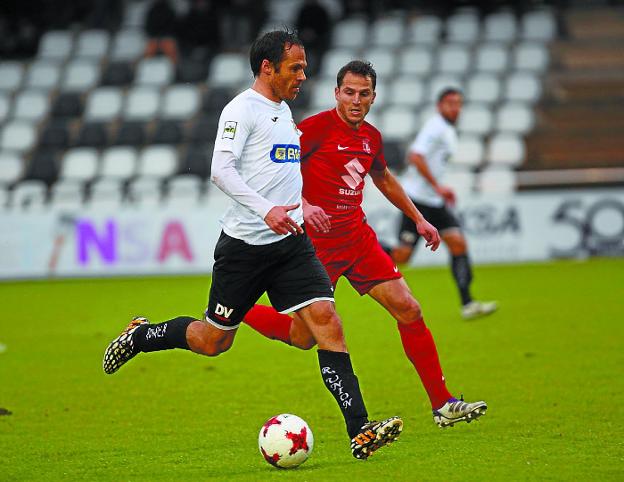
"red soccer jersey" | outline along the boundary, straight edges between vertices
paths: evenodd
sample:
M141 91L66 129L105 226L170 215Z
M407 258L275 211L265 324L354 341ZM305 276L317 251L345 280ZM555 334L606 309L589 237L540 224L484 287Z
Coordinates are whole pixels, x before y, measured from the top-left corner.
M303 180L303 197L311 204L321 207L331 218L331 229L329 233L320 233L310 229L307 234L314 239L340 239L343 243L346 237L357 235L357 231L364 221L364 215L361 206L363 196L364 178L371 169L384 170L387 165L384 155L381 134L375 127L365 121L358 130L351 129L338 115L335 108L304 119L298 126L302 132L301 141L301 168Z

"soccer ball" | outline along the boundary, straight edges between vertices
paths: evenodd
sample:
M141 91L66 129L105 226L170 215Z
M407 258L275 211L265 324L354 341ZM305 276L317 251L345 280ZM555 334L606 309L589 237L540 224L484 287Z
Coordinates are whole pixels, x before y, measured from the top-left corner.
M266 461L277 468L294 468L304 463L312 452L314 440L312 432L306 422L299 417L291 414L280 414L269 419L262 427L259 434L259 449Z

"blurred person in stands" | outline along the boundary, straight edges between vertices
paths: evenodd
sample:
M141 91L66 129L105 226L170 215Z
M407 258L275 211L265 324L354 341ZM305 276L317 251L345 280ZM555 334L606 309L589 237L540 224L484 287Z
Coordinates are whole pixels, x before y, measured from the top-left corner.
M459 221L453 212L456 201L455 191L442 182L447 162L455 152L457 143L456 123L461 111L463 100L462 92L454 88L445 88L438 96L436 114L427 120L409 149L408 156L409 166L403 178L403 187L418 209L438 230L451 255L451 269L461 300L461 316L468 320L493 313L497 308L497 302L482 302L474 300L469 289L473 278L466 239L462 231ZM395 263L407 263L412 255L420 236L417 227L409 217L403 215L399 231L399 245L389 250Z
M382 305L395 319L405 353L417 372L430 400L434 422L442 428L463 421L469 422L484 414L488 405L482 401L468 403L457 399L447 390L434 339L424 321L421 307L390 257L382 248L361 207L366 174L370 176L377 189L396 207L417 226L417 231L433 251L441 244L438 232L423 216L408 197L395 177L389 170L384 156L381 132L364 120L375 100L376 72L370 63L356 60L344 65L338 73L335 90L336 108L305 118L298 126L301 133L301 169L303 181L303 214L306 231L313 243L318 257L325 268L334 287L341 276L345 277L360 295L368 295ZM263 335L303 349L308 349L316 344L315 336L302 324L297 312L293 318L268 306L256 305L244 316L244 322Z
M218 12L215 3L211 0L192 0L189 10L179 22L179 32L178 37L181 44L183 52L189 52L189 57L200 59L207 60L216 54L220 49L220 21Z
M166 55L175 64L178 59L178 51L177 42L175 37L177 26L177 15L168 0L155 0L151 5L146 15L145 30L148 36L148 39L145 52L145 57L151 57L160 53Z
M301 7L298 13L296 21L296 27L300 37L306 46L308 65L309 72L313 73L317 72L320 65L320 60L323 54L328 48L331 32L331 19L329 14L325 7L317 0L306 0Z

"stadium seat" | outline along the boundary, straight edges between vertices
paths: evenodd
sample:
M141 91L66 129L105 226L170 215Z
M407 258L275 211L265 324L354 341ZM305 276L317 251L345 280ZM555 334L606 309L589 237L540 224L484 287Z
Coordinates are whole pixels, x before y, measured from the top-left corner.
M159 110L161 97L159 91L155 87L147 86L137 86L131 88L127 93L124 104L123 113L124 119L130 121L149 121L155 117Z
M91 207L96 207L99 209L111 208L116 209L122 206L124 195L123 184L120 179L110 178L105 178L94 181L91 185L89 191L89 196L86 204Z
M246 80L251 80L252 76L249 66L249 61L247 57L241 53L220 53L215 56L211 63L208 78L208 83L210 87L229 87L240 84Z
M130 203L140 207L153 207L159 205L162 197L161 182L159 179L152 177L140 177L131 181L128 186L128 194L127 198Z
M544 71L548 65L549 59L549 55L547 47L544 44L536 42L526 42L517 45L514 50L512 66L516 70L526 70L540 72Z
M190 144L182 158L182 161L178 173L181 174L194 174L204 179L209 178L214 147L214 143L206 143L202 144Z
M108 124L101 122L87 122L82 124L75 140L74 145L77 147L101 147L109 145Z
M501 83L497 77L488 73L477 73L468 79L465 95L465 101L482 103L490 105L497 102L500 98L501 92Z
M538 100L541 94L541 83L536 75L524 72L517 72L509 75L506 80L504 91L504 99L510 101L515 101L528 103L532 103Z
M483 136L489 133L493 125L493 118L492 113L486 105L470 103L464 106L459 117L457 126L460 133L465 134L463 133Z
M179 62L176 69L175 80L176 82L181 84L190 83L197 83L204 82L208 75L209 69L209 63L205 61L198 61L191 59L182 58Z
M50 207L57 209L64 209L77 210L82 207L84 200L84 183L74 180L62 180L53 184L50 189L50 199L49 201Z
M158 145L145 147L139 155L139 159L137 173L140 177L152 177L158 179L169 177L176 172L178 165L176 149L170 146Z
M142 30L138 29L125 29L117 32L112 42L110 57L112 61L128 61L133 62L143 55L145 48L145 36Z
M377 81L382 80L387 77L393 76L396 71L395 62L395 55L389 55L388 48L372 48L374 49L369 49L363 52L361 58L370 62L371 62L378 76Z
M86 58L90 58L95 60L99 60L107 54L109 48L110 38L110 34L104 30L85 30L79 34L76 43L76 50L74 54L75 57Z
M456 44L450 44L441 48L438 53L438 59L437 70L442 73L457 75L463 75L468 70L471 65L471 58L469 50L464 46Z
M234 96L234 91L229 87L223 86L221 87L209 88L204 95L202 99L202 111L218 117L225 106L231 101Z
M508 52L506 47L500 43L484 43L479 46L475 54L476 56L475 67L477 71L499 74L503 72L507 69L509 63L508 58Z
M38 180L43 182L48 185L54 184L58 177L58 150L47 148L41 148L34 152L27 167L25 178L33 180Z
M421 81L411 76L403 76L394 79L393 83L388 87L387 103L391 105L399 105L415 107L421 105L425 100L425 87Z
M482 193L503 194L508 195L513 193L516 188L516 173L512 170L498 167L496 168L488 168L479 173L476 183L478 191Z
M523 40L534 40L546 42L552 40L556 35L556 24L553 13L548 10L534 10L524 14L521 20L521 27L520 35Z
M376 94L374 102L375 111L379 111L381 109L386 105L389 94L390 89L388 83L382 78L378 78L377 80L375 92ZM335 99L334 104L335 106Z
M484 161L484 144L479 136L463 134L459 136L456 151L454 155L451 159L451 164L458 166L473 168L479 165Z
M379 130L383 133L384 139L391 141L401 141L405 142L411 140L416 131L416 121L417 117L411 108L403 107L395 107L386 108L379 117Z
M367 43L367 38L368 26L365 18L353 16L336 23L333 28L332 33L331 46L334 48L359 48Z
M475 185L475 174L471 170L456 168L451 168L445 173L443 180L444 185L450 186L458 197L464 197L465 195L469 195L473 192Z
M101 81L101 85L106 86L126 86L132 83L134 79L134 72L133 67L129 62L123 61L116 61L108 64L104 69Z
M215 115L206 115L198 118L190 125L187 136L189 141L193 143L214 142L217 133L219 117Z
M63 61L69 58L73 49L73 38L70 30L51 30L44 33L39 43L38 57L44 59L51 59L57 61Z
M427 76L431 73L433 65L433 55L432 48L421 46L409 46L399 50L398 55L399 58L397 68L399 75L406 76L417 76L420 78Z
M443 22L439 17L431 15L426 15L422 16L415 16L409 21L408 28L408 43L413 44L437 44L440 38L443 26Z
M45 90L50 90L56 88L59 82L60 78L61 69L59 64L55 62L47 60L40 60L32 63L26 73L24 87Z
M141 122L123 122L118 128L115 133L112 140L112 145L129 146L138 146L143 145L146 141L146 137L145 124Z
M102 179L128 180L135 175L137 169L138 157L137 148L126 146L115 146L103 150L101 156L99 165L98 176Z
M23 177L25 170L25 163L21 156L12 152L0 152L0 186L7 187L5 186L11 185L18 181Z
M522 135L526 134L533 128L534 122L534 110L525 104L511 103L507 103L500 106L496 114L495 123L496 130L500 132L509 132Z
M478 39L480 26L478 16L476 13L468 12L458 12L449 17L446 22L446 39L450 42L457 42L466 45L474 42Z
M353 49L341 48L339 49L334 49L328 50L322 58L321 65L319 72L320 77L324 77L326 79L332 79L335 86L336 74L343 66L352 60L357 57Z
M310 107L311 111L317 111L316 112L334 107L336 103L334 91L336 84L336 80L335 79L325 78L327 79L316 80L313 85L307 87L311 90Z
M43 181L37 180L24 180L16 185L12 190L9 202L9 206L14 210L29 211L41 210L45 205L47 194L47 186Z
M70 132L66 121L62 119L60 120L53 119L47 123L47 125L43 128L39 138L39 147L57 149L66 149L70 144Z
M37 123L40 121L47 115L50 105L48 94L38 90L24 90L17 94L14 101L13 112L13 118L17 120L25 120L33 123Z
M96 177L98 170L98 152L95 148L83 147L67 150L61 160L59 177L63 180L71 180L75 181L88 182Z
M24 77L24 69L23 64L17 61L4 61L0 63L0 92L7 94L9 94L17 90L20 86Z
M504 42L510 43L515 39L517 31L517 24L514 14L510 11L501 11L503 12L490 13L484 20L484 33L483 38L485 41Z
M184 130L180 122L175 120L162 120L157 124L151 139L151 143L156 144L177 144L183 142Z
M10 193L9 188L5 187L7 186L0 185L0 213L7 210L10 198Z
M200 200L202 193L202 180L198 175L192 174L181 174L168 180L166 192L167 195L165 199L167 205L172 206L189 206L196 205Z
M22 121L11 121L0 127L0 150L10 150L18 152L23 152L29 150L35 144L36 138L36 131L34 127L31 123Z
M427 99L430 102L437 102L438 97L442 90L446 88L451 87L462 90L462 83L459 77L455 75L445 74L440 74L435 76L431 77L428 88Z
M379 47L390 48L394 48L399 46L402 44L405 33L405 22L403 17L397 15L395 16L381 17L373 22L370 28L370 32L368 36L372 45Z
M92 121L110 121L115 119L121 112L123 101L121 90L115 87L100 87L91 92L87 99L85 114L85 119Z
M405 142L402 141L384 140L383 148L384 152L384 156L390 169L397 173L401 172L405 169L406 165L405 159L406 155Z
M135 84L146 86L155 86L159 87L169 84L173 80L174 74L174 67L171 61L168 57L155 57L140 60L137 65L136 72L136 76L134 80Z
M62 79L60 86L61 91L68 92L76 92L83 93L90 90L98 85L100 74L100 68L98 64L91 60L72 60L66 67L63 73Z
M0 124L6 120L9 116L9 113L11 109L11 100L9 96L4 94L0 93Z
M486 155L486 159L490 164L510 166L515 168L523 163L525 155L525 144L519 136L510 134L496 134L490 138Z
M199 89L194 85L172 85L165 92L160 112L161 118L170 119L184 120L194 116L198 111L200 107L200 96Z
M76 92L65 92L60 94L59 94L53 103L51 115L58 118L72 118L81 117L84 110L81 94Z

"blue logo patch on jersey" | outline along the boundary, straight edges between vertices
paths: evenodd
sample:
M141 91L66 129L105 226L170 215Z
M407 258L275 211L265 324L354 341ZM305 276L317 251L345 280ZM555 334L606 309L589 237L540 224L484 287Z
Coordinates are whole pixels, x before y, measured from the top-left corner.
M270 153L270 157L273 162L280 163L285 163L289 162L296 163L300 162L300 146L292 144L274 144L272 149Z

